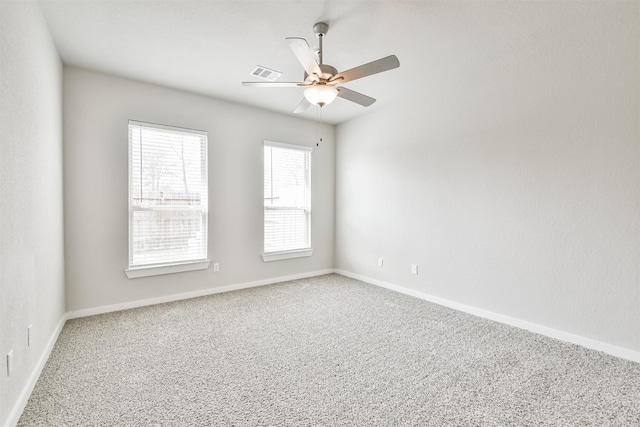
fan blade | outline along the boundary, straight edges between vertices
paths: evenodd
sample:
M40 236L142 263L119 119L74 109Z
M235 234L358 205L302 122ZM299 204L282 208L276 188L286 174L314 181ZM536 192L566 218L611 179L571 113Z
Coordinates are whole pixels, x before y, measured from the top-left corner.
M311 105L311 104L307 99L303 97L303 98L296 108L294 109L293 113L302 113L306 111Z
M303 82L242 82L242 85L248 87L302 87L309 86L307 83Z
M316 60L314 53L305 39L301 38L295 38L291 37L286 39L289 43L291 49L309 76L313 76L314 75L321 76L322 72Z
M390 56L365 64L337 74L331 81L337 81L341 84L357 79L393 69L399 67L399 59L394 55L390 55Z
M348 89L344 87L337 87L338 92L337 96L361 105L367 107L374 103L376 99L370 97L355 91Z

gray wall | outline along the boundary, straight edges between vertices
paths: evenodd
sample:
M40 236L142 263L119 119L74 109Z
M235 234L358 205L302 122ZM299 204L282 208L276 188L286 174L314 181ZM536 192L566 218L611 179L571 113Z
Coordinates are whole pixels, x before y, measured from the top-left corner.
M71 311L127 302L333 268L334 258L334 127L242 106L202 96L66 66L64 72L65 247L67 284L66 291L67 310ZM128 280L124 272L128 261L127 167L129 119L209 131L209 259L220 264L220 272L214 274L213 269ZM312 243L314 250L313 257L264 263L262 259L263 139L312 146ZM317 128L324 136L324 142L316 147Z
M554 14L554 26L527 45L515 46L512 51L476 66L471 61L465 69L447 70L445 64L433 64L443 69L441 79L423 81L412 102L372 113L338 126L336 160L336 267L359 275L636 351L640 350L640 146L638 2L564 2L562 14ZM410 264L419 265L419 275L411 275ZM539 13L553 4L537 3ZM384 268L377 267L377 257L384 257Z
M0 254L0 425L4 425L27 383L65 311L64 300L62 137L62 66L39 8L35 2L0 1ZM12 348L14 355L14 370L9 378L6 374L6 355ZM33 343L27 348L27 328L33 324Z

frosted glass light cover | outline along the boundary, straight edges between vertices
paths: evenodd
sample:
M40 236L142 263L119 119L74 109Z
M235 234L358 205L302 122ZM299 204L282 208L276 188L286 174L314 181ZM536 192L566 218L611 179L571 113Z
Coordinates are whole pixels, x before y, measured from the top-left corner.
M337 97L338 91L335 87L326 85L318 85L307 88L304 92L304 96L311 104L323 106L331 103Z

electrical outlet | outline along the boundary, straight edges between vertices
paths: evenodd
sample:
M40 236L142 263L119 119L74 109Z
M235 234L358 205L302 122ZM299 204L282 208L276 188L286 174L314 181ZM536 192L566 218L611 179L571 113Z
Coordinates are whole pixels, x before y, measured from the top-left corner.
M418 273L418 266L416 264L412 264L411 267L411 272L412 274L417 275Z
M7 376L10 376L13 368L13 350L12 350L7 354L6 361L6 368Z
M383 258L381 257L379 258L378 259L378 267L383 267Z
M220 268L219 263L214 263L213 266L213 271L215 272L219 272L220 270Z
M33 337L32 332L33 334L32 329L33 325L29 325L27 329L27 346L30 347L32 342Z

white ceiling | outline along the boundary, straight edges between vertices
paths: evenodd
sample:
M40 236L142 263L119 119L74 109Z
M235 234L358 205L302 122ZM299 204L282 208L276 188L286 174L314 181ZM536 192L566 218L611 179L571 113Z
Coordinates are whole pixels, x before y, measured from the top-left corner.
M318 45L311 26L316 22L324 21L331 25L324 42L324 62L342 71L393 54L400 59L400 68L344 84L349 88L376 98L378 102L367 108L339 98L322 110L322 121L340 123L375 109L383 108L397 102L415 102L417 93L429 94L429 88L441 84L454 84L451 79L460 78L459 70L477 67L531 43L537 43L562 31L567 24L563 11L573 2L471 1L412 1L250 0L217 1L167 0L134 1L130 0L39 0L63 63L198 93L289 114L302 98L302 88L249 88L241 86L241 81L258 81L250 73L257 64L283 72L280 81L301 81L303 70L285 42L285 37L304 37L313 47ZM311 108L303 117L318 119L317 109Z

